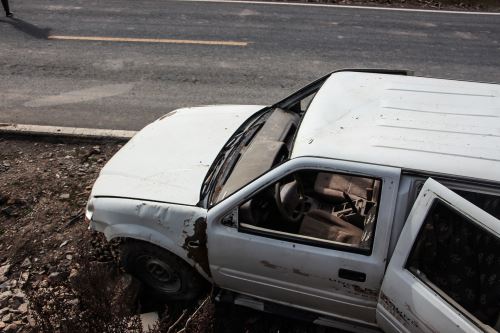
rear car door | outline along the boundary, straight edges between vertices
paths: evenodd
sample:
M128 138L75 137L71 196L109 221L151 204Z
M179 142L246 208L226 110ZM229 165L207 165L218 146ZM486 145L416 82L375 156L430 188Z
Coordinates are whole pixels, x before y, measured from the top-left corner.
M412 209L403 229L384 277L377 307L377 322L385 332L498 332L500 324L500 221L429 177L425 183Z

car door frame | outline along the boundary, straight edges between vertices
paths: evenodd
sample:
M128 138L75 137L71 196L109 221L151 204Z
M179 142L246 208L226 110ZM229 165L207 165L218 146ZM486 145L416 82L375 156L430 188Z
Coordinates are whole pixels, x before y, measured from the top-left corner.
M213 279L216 285L228 290L314 312L363 325L375 326L375 311L378 293L384 273L390 237L391 227L401 172L398 168L331 159L311 157L299 157L286 162L253 181L209 210L207 228L209 264ZM288 174L301 170L315 170L330 172L343 173L382 179L382 190L374 239L371 253L366 255L304 244L287 240L280 240L240 231L232 222L239 206L258 192L277 182ZM258 274L241 274L232 270L242 258L241 252L245 242L255 242L255 244L272 244L277 247L288 247L289 251L308 251L312 258L329 253L330 257L337 260L342 268L355 271L367 269L366 289L351 281L343 280L332 273L331 281L332 289L327 292L323 290L315 290L318 297L333 297L334 300L355 311L347 311L342 315L302 304L298 296L294 302L273 298L267 298L262 294L256 294L247 288L239 288L239 283L244 280L263 285ZM294 291L297 285L286 281L279 285L272 285L277 282L276 278L266 280L270 288L281 288L285 293ZM293 270L292 267L282 267L279 257L268 261L267 265ZM349 295L332 292L335 288L344 292L348 290ZM249 271L259 272L259 267L248 267ZM282 272L281 278L288 276ZM297 271L298 274L309 274ZM346 313L353 314L347 317Z
M438 199L480 227L500 238L500 224L499 220L468 201L433 179L428 177L416 200L406 221L387 269L382 286L377 307L377 323L386 332L444 332L448 331L461 332L489 332L491 328L476 319L451 298L436 291L437 287L410 272L406 267L411 251L429 212Z

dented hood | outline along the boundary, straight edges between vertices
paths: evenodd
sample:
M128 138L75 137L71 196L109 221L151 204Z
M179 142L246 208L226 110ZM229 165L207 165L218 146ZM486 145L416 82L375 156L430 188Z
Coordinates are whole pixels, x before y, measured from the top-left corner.
M103 168L92 190L92 196L107 196L131 198L191 205L195 205L199 200L201 185L210 166L223 146L243 122L264 106L248 106L226 105L189 108L177 110L170 113L147 126L134 136Z

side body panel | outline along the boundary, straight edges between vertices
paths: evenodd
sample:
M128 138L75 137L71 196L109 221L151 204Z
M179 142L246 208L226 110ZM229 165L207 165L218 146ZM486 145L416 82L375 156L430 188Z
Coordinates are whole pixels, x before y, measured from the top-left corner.
M360 325L374 327L376 302L383 277L399 180L400 170L395 168L389 168L343 161L306 157L302 157L286 162L248 185L210 210L208 214L208 235L210 267L215 284L232 291L310 311ZM237 215L237 207L260 190L267 187L291 172L312 169L377 177L382 180L383 186L373 248L371 255L349 252L337 249L302 244L294 241L278 239L242 232L236 226L226 225L225 220L232 215ZM339 269L366 273L366 281L355 281L339 278Z

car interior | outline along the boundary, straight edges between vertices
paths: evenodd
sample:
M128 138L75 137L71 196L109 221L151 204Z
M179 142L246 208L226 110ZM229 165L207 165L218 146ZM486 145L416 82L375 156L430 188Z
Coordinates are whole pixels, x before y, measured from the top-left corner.
M337 173L333 173L314 170L305 170L288 175L279 182L258 193L239 207L238 217L241 228L246 228L262 231L272 231L279 235L299 237L310 241L318 240L323 243L339 244L367 250L371 248L381 187L381 181L377 179Z

